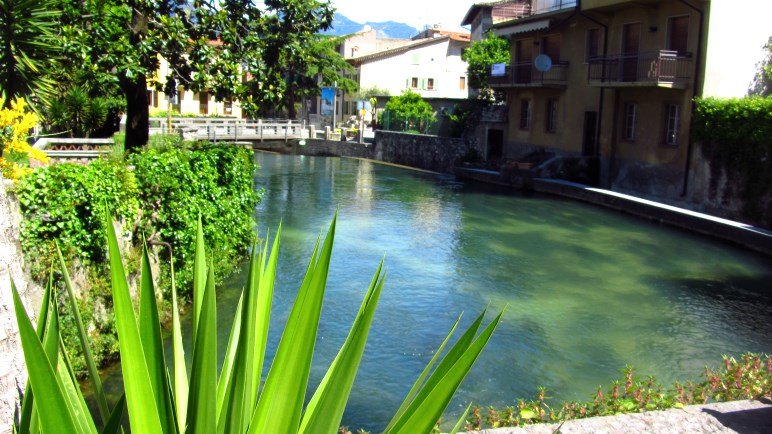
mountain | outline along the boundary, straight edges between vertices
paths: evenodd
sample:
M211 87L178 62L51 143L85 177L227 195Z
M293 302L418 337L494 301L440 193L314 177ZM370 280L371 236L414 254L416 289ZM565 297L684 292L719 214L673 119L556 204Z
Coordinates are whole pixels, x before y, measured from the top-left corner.
M366 24L373 29L378 30L378 38L392 38L409 39L420 31L406 24L392 21L380 22L374 22L358 23L349 19L336 11L333 22L332 28L324 33L329 35L342 36L361 31Z

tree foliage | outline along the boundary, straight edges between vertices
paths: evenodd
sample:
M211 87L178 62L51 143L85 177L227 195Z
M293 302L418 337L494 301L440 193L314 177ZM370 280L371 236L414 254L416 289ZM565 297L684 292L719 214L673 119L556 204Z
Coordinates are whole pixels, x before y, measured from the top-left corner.
M749 96L758 96L767 97L772 95L772 35L764 46L765 58L757 64L757 72L752 82L749 92Z
M192 2L177 0L144 1L140 0L63 0L61 43L70 66L83 76L105 85L119 86L126 98L127 110L126 148L130 151L147 142L148 112L147 89L152 87L174 96L180 88L196 92L207 91L218 101L238 98L249 113L255 113L264 107L289 106L294 94L310 87L308 80L302 80L298 86L294 78L322 69L318 65L329 60L330 56L317 56L311 48L316 41L314 34L331 26L334 9L331 4L315 0L267 0L259 4L234 0L196 0ZM168 62L169 67L164 76L156 76L161 57Z
M492 64L499 63L503 63L508 64L510 60L510 44L507 39L496 36L490 31L484 39L472 42L470 46L462 55L462 59L467 62L468 66L467 73L468 74L470 87L478 89L479 95L485 99L491 99L492 91L488 85L487 80L490 70Z
M53 38L59 12L56 7L56 0L0 0L0 108L11 109L12 102L19 98L24 98L36 112L40 109L38 103L47 101L54 93L53 81L46 74L56 65L58 50Z

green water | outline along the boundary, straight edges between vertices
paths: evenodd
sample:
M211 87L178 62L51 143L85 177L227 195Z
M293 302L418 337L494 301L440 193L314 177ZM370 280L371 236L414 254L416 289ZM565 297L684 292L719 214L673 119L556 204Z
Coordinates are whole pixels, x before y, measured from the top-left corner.
M506 406L519 397L532 397L538 386L545 386L554 399L589 399L598 385L620 377L619 370L629 363L642 375L652 374L667 384L678 379L697 379L706 364L718 365L721 354L772 350L772 263L767 259L712 240L583 203L543 196L523 197L464 185L447 177L351 159L279 156L257 153L260 168L255 182L267 191L256 213L262 235L283 219L283 236L273 331L282 326L316 238L339 208L339 223L312 381L318 381L345 337L365 289L381 257L386 256L387 280L359 374L343 423L348 426L378 430L383 427L460 312L465 311L464 327L489 303L494 312L508 306L503 322L458 393L451 412L468 402Z
M705 365L718 366L722 354L738 354L745 351L772 352L772 260L702 237L583 203L546 196L524 197L466 185L447 177L351 159L296 157L257 153L256 185L267 191L256 212L260 237L283 221L283 234L268 354L275 349L318 234L327 228L336 208L339 212L338 229L311 377L314 389L344 340L377 265L385 255L386 283L343 424L380 432L457 317L463 310L462 330L489 304L494 312L508 306L502 322L453 400L448 413L458 415L469 402L500 406L514 404L516 399L533 397L538 386L545 386L553 400L590 400L597 386L621 377L619 370L629 363L640 376L654 375L664 384L686 379L698 379ZM239 294L246 277L243 272L230 278L218 293L219 343L222 357ZM115 367L107 388L120 387Z

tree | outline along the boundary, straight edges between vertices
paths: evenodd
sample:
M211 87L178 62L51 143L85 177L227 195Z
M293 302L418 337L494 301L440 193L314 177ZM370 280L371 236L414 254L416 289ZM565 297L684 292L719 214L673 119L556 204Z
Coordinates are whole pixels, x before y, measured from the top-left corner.
M56 0L0 0L0 108L11 109L13 102L18 98L25 98L30 107L36 111L40 109L39 103L47 101L54 93L53 81L46 75L55 65L58 58L58 48L55 43L53 35L59 13Z
M281 101L287 91L287 66L290 59L304 65L313 63L305 57L314 33L331 26L334 9L330 4L314 0L265 0L262 5L238 0L195 0L191 3L180 0L62 0L64 4L61 39L67 57L86 67L87 72L100 80L118 85L126 98L127 115L126 150L133 151L147 142L149 119L147 93L149 85L174 96L180 87L196 92L208 91L219 101L236 97L248 108L257 110L261 104ZM156 77L161 56L169 63L169 73L164 77Z
M318 96L322 86L335 86L345 92L355 92L358 87L357 82L349 78L356 70L336 51L336 47L344 38L312 33L300 39L300 33L296 32L285 35L267 36L265 42L278 49L276 61L265 63L262 75L270 77L284 77L284 81L277 81L277 91L267 92L252 91L255 87L249 88L238 96L248 113L255 115L259 114L267 107L287 111L288 117L294 119L296 115L296 104L298 100ZM320 6L317 2L312 2L317 4L310 7L328 8L329 4ZM319 22L319 28L313 31L324 30L323 23ZM289 43L281 42L288 38L295 41ZM251 101L246 106L243 101ZM270 26L278 26L275 22ZM274 35L273 31L267 34ZM305 31L311 31L310 27Z
M417 93L407 89L399 96L391 97L386 104L385 109L389 118L386 128L399 131L410 130L418 130L425 133L434 121L434 111L430 104L428 103ZM383 125L380 121L378 125Z
M771 36L764 46L765 54L765 58L757 64L757 72L752 82L749 92L749 96L758 96L767 97L772 95L772 36Z
M478 98L490 101L498 100L492 89L488 85L487 80L490 70L492 64L499 63L503 63L508 64L510 60L510 44L507 39L496 36L490 31L484 39L472 42L470 46L462 55L462 59L467 62L468 66L467 74L468 74L470 87L478 89Z

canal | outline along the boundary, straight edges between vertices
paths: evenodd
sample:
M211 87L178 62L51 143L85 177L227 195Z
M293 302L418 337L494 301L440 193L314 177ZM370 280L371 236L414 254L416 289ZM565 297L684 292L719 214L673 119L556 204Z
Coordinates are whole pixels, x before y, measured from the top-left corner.
M488 304L494 312L508 306L502 323L456 395L449 411L456 413L470 401L483 405L509 406L518 398L531 398L541 385L554 400L589 400L597 387L620 377L619 370L629 364L642 376L654 375L663 383L698 378L705 365L718 365L722 354L738 354L745 351L772 352L772 260L710 239L579 202L546 196L527 197L463 184L445 176L353 159L257 154L256 186L266 192L256 212L261 237L282 223L283 231L269 351L275 348L316 239L339 209L339 223L312 374L315 386L343 342L366 289L381 258L385 257L387 280L343 424L353 428L382 429L460 312L465 312L464 327ZM218 296L219 318L231 318L245 276L234 276ZM230 329L221 329L222 343Z

